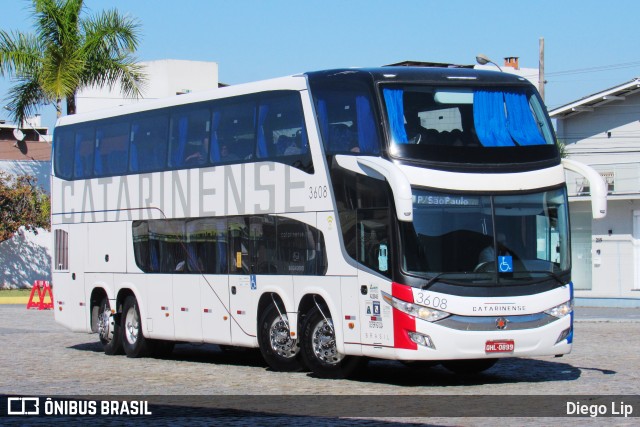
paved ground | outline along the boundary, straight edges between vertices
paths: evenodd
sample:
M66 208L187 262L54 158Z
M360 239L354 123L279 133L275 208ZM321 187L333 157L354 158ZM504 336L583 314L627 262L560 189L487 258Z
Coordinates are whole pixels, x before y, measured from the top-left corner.
M510 404L509 396L538 395L566 396L572 395L626 395L637 399L640 393L640 309L576 308L575 343L573 353L562 358L505 359L483 374L470 377L455 376L442 368L409 367L394 361L371 361L365 373L352 380L331 381L315 378L307 373L278 373L268 370L257 351L223 352L214 345L179 345L170 359L129 359L123 356L104 356L95 335L71 333L54 322L52 311L26 310L23 305L0 305L0 398L11 396L107 395L156 396L155 402L163 402L163 395L173 406L177 395L201 395L210 403L234 395L242 400L239 410L244 411L266 399L284 399L295 396L312 396L307 400L291 400L292 404L303 406L314 403L329 409L342 403L374 408L380 405L377 395L397 403L414 404L417 397L435 400L439 395L449 396L449 404L457 404L458 396L472 400L488 395ZM215 421L247 425L257 422L262 425L280 425L294 422L299 425L326 425L347 423L345 419L309 417L303 418L255 418L252 412L201 413L189 422L211 424L211 415L216 415ZM385 422L421 423L426 422L442 425L486 425L489 421L483 418L396 418L406 413L418 413L391 410ZM198 397L185 397L187 412L206 407ZM536 425L540 420L519 418L515 424ZM581 425L584 419L569 418L562 420L562 424ZM378 421L350 420L351 425L375 425ZM616 418L615 425L635 425L630 420ZM346 411L360 417L363 410ZM594 420L606 424L614 419ZM170 424L170 417L162 419L163 423ZM640 413L640 400L634 412ZM167 406L169 413L177 407ZM18 422L13 418L0 421Z

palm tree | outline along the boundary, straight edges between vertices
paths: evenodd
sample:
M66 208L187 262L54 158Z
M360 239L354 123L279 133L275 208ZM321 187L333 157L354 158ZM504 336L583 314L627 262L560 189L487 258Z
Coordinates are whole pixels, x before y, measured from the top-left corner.
M137 47L139 25L136 20L119 14L116 10L104 11L93 16L85 16L83 0L32 0L32 10L35 21L35 34L10 33L0 30L0 76L11 75L16 83L10 90L8 102L16 123L22 123L25 118L34 114L38 106L55 103L58 118L62 115L62 99L66 101L67 114L76 114L76 94L80 89L92 86L105 86L112 87L119 85L124 97L139 97L145 82L143 70L133 55Z

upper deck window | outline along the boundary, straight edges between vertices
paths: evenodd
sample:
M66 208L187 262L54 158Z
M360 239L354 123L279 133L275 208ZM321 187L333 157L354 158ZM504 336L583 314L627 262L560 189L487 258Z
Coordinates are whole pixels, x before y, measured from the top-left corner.
M57 127L54 135L54 176L67 180L75 180L183 169L211 167L216 165L270 161L282 163L313 174L313 166L300 95L297 91L284 90L258 93L170 107Z
M327 154L358 154L379 155L380 147L373 100L366 85L351 84L324 86L314 88L314 99L324 147Z
M383 85L382 96L385 105L387 126L390 138L390 154L395 157L442 163L487 164L524 163L558 159L552 130L544 108L534 90L523 86L489 87L438 87L423 85Z

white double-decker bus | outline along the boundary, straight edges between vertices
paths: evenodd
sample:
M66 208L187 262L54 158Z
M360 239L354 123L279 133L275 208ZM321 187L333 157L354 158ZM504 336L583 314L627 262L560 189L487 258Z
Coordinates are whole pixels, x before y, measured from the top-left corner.
M320 377L345 377L365 358L440 362L455 372L477 372L491 367L499 358L567 354L572 346L573 299L565 167L591 178L595 217L606 214L605 188L598 174L587 167L560 158L549 117L533 85L511 74L451 68L386 67L374 69L346 69L314 72L61 118L55 129L53 150L52 221L54 240L53 276L56 320L73 331L97 333L107 355L125 352L128 357L170 353L175 342L204 342L227 346L257 347L273 370L310 369Z

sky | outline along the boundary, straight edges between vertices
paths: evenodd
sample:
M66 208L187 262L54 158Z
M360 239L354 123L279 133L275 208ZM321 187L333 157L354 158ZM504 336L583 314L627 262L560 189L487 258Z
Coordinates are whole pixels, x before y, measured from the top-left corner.
M545 40L545 100L550 110L583 97L640 77L640 26L634 17L638 2L630 0L605 1L599 0L394 0L108 0L85 0L88 14L112 8L139 20L141 41L137 53L139 60L179 59L218 62L220 82L235 84L328 68L377 66L406 60L466 64L474 64L477 53L483 53L501 66L506 56L519 56L521 68L538 68L539 38ZM31 0L1 0L0 28L5 31L32 32ZM44 126L54 127L55 110L52 105L41 108ZM0 98L5 104L11 82L7 75L0 78ZM0 119L9 119L9 112L0 108Z

